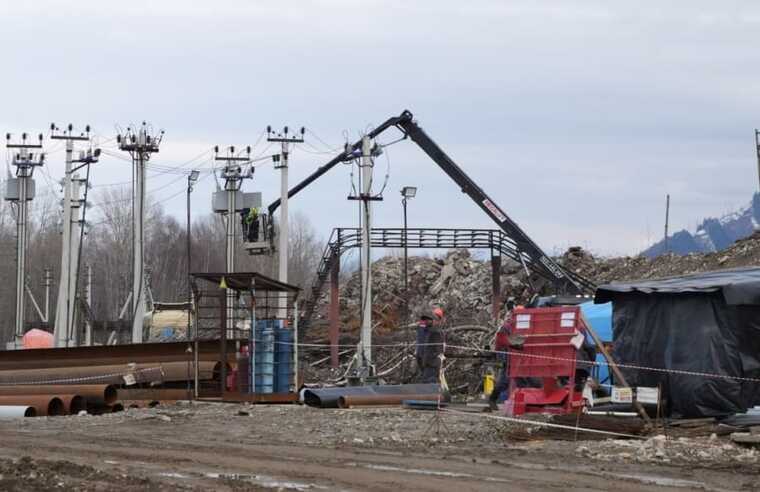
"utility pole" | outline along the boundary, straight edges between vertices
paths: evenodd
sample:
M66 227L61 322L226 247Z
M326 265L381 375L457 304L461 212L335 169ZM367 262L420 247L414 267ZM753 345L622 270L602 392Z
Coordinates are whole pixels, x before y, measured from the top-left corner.
M41 151L43 137L40 133L38 143L28 143L27 134L23 133L21 143L11 143L11 134L6 135L6 147L13 150L12 164L16 167L16 178L9 179L5 199L16 203L17 245L16 308L15 316L14 345L16 349L22 348L22 338L24 334L25 322L25 295L27 231L28 211L28 202L35 197L35 185L32 177L35 167L42 166L46 155ZM40 149L36 155L33 149Z
M247 146L244 152L237 153L234 146L228 147L226 155L219 156L219 147L215 145L215 161L224 163L224 169L221 176L225 179L225 189L227 197L226 228L226 273L234 273L237 241L237 215L238 207L237 200L243 179L252 176L253 168L249 167L248 174L244 175L240 164L251 164L251 147ZM227 299L227 317L226 335L228 339L233 337L234 331L235 294L233 290L227 289L226 295Z
M128 152L132 158L135 169L133 187L133 249L132 280L133 286L131 298L132 302L132 343L143 343L143 325L145 313L145 294L146 290L144 266L145 178L145 167L152 154L157 153L164 134L162 129L157 136L153 135L144 121L139 129L133 129L128 126L126 133L117 135L117 142L121 150Z
M669 226L669 214L670 200L670 196L668 193L666 196L665 226L664 231L664 250L665 254L669 253L668 235L669 231L668 232Z
M362 190L358 198L350 197L361 201L361 306L360 354L358 371L360 376L365 377L375 376L372 360L372 295L371 248L370 233L372 225L372 211L371 202L383 199L372 195L373 156L380 154L377 147L373 148L373 142L366 134L362 139L361 155L359 165L359 171Z
M85 133L75 134L71 123L62 132L54 124L50 124L51 140L64 140L66 146L65 173L62 183L64 195L63 202L63 220L61 264L54 333L55 347L77 346L78 340L77 320L76 311L78 262L80 257L81 240L83 225L80 219L80 208L82 204L81 189L81 184L88 185L74 172L84 166L73 167L75 163L81 163L88 164L85 160L86 154L76 161L73 156L75 142L89 142L90 138L89 134L90 128L87 124Z
M282 133L278 133L273 136L271 126L267 126L267 142L277 142L281 143L281 152L279 156L273 156L274 164L275 169L280 169L281 175L281 191L278 264L279 273L278 278L279 282L287 283L288 279L288 265L289 261L288 254L289 236L288 213L288 170L289 144L303 143L304 139L305 127L300 128L300 136L288 136L288 126L284 127ZM279 298L280 318L287 318L287 293L282 293Z

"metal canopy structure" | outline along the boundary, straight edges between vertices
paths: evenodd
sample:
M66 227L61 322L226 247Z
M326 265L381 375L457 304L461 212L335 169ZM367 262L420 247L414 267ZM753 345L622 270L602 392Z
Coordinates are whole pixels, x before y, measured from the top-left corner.
M298 295L301 289L299 287L284 283L255 272L214 273L206 272L202 273L192 273L193 283L197 280L202 280L219 285L224 281L228 289L240 291L247 291L253 288L274 292L286 292Z

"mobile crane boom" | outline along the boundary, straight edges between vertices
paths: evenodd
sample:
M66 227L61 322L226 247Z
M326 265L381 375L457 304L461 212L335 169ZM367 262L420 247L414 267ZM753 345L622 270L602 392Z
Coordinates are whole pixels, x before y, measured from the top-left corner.
M398 116L390 118L370 132L368 136L373 139L390 128L396 128L418 145L462 190L466 194L501 228L514 243L523 265L543 277L552 282L558 293L571 294L581 294L594 291L594 284L576 273L566 270L545 254L537 244L505 213L498 206L427 134L414 120L411 112L406 110ZM338 164L354 158L356 151L361 149L361 140L351 144L347 144L345 150L288 191L288 198L293 196ZM268 208L270 218L280 204L280 199L276 199Z

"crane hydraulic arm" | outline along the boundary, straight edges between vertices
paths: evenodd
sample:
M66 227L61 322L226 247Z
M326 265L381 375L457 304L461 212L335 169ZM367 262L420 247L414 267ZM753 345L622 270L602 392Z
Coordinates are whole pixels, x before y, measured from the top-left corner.
M369 133L370 138L375 138L389 128L395 127L414 142L500 227L515 244L515 248L524 264L529 269L552 282L558 293L573 294L580 294L593 291L594 284L577 274L566 270L545 254L535 242L512 220L498 206L424 131L414 120L411 112L406 110L400 116L389 119ZM354 158L356 150L361 148L361 140L351 145L347 145L344 151L329 162L321 167L289 191L289 197L294 195L339 163ZM270 218L280 203L279 198L269 206Z

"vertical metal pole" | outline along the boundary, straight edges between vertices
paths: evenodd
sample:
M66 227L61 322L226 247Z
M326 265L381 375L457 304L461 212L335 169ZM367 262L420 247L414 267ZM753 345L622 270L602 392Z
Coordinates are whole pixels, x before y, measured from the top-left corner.
M86 298L87 305L91 317L92 309L92 270L91 265L87 264L87 275ZM85 346L92 346L92 322L89 316L86 323L86 327Z
M49 323L50 319L49 315L50 299L50 289L52 282L52 276L50 268L45 268L44 280L45 282L45 320L44 318L45 323Z
M186 212L187 216L186 233L186 254L187 276L188 300L187 325L187 339L191 340L191 322L192 300L193 295L191 281L191 202L191 196L192 186L188 181L187 194L187 203Z
M67 347L70 330L69 315L71 308L70 289L71 263L71 239L72 233L71 228L72 222L71 217L72 187L71 180L72 176L73 142L70 138L66 140L65 172L63 182L64 197L63 202L63 220L61 266L59 281L59 288L56 311L56 316L54 332L55 347Z
M409 317L409 303L408 280L408 234L407 211L407 199L405 195L402 200L403 212L403 227L404 262L403 269L404 295L404 300L402 324L407 334L406 341L405 354L407 353L411 344L411 332L407 328ZM402 382L406 381L406 373L407 365L405 361L402 366Z
M15 334L15 345L17 349L23 348L22 338L24 334L25 288L26 237L27 213L27 187L28 181L26 168L20 168L18 183L19 189L19 198L17 212L17 276Z
M758 177L760 183L760 131L757 129L755 129L755 135L756 145L758 164Z
M144 184L145 178L145 157L143 148L139 148L136 152L137 157L136 164L134 202L135 200L133 223L133 251L134 255L133 264L133 298L132 343L143 343L143 324L145 312L145 294L143 263L144 243L143 239L144 229L144 204L145 188ZM146 135L143 128L138 135L138 143L141 147L145 145Z
M288 142L282 141L280 166L281 176L281 193L280 214L279 259L279 275L278 280L286 284L288 280L289 246L289 225L288 221L289 217L288 206ZM287 319L287 293L280 293L279 298L280 318Z
M299 346L298 327L299 311L298 300L294 298L294 324L293 322L294 329L294 343L293 347L294 357L294 384L296 392L300 391L299 378Z
M370 235L371 227L371 201L372 173L373 169L371 153L371 139L365 135L362 139L361 175L362 179L362 241L361 245L363 265L361 271L362 302L361 349L361 366L369 374L372 370L372 294L371 251Z
M665 254L669 253L668 235L669 223L669 215L670 197L668 193L666 196L666 210L665 217L664 240L664 250Z
M220 396L224 397L226 387L227 371L227 321L227 303L228 295L222 291L220 294L221 319L220 328L221 332L220 341L221 345L220 350L221 375L220 388L221 392Z
M329 333L331 356L331 367L336 369L339 365L339 352L338 348L339 334L339 325L340 321L339 316L339 281L340 257L336 252L331 260L330 283L329 324Z
M492 286L492 317L494 321L498 321L500 312L501 290L500 282L501 268L501 255L494 255L492 250L491 255L491 264Z

